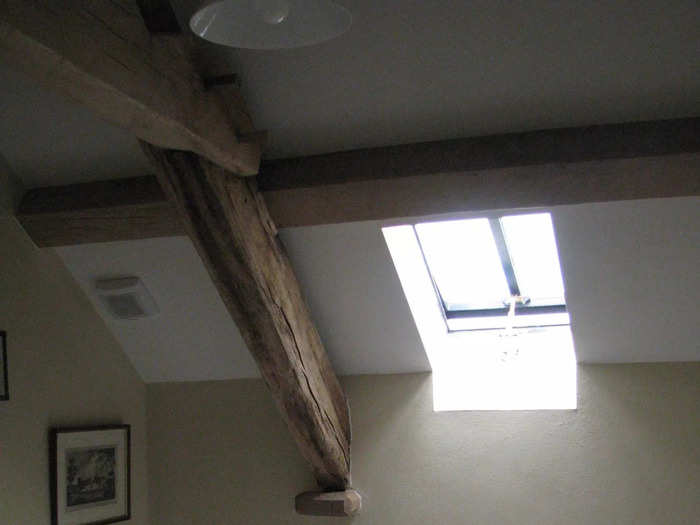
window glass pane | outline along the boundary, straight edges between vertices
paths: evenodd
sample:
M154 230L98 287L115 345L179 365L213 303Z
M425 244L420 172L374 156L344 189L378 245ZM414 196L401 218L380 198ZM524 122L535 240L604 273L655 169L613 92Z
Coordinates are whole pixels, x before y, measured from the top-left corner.
M505 329L507 322L507 316L501 316L499 317L474 317L446 319L449 331L473 330L496 329ZM515 315L513 327L516 329L520 328L546 326L568 325L570 322L569 313L562 313L539 314L521 315Z
M500 308L510 296L506 279L487 218L466 220L424 223L415 226L428 266L447 310L456 310L482 308Z
M501 223L521 294L532 299L532 305L541 304L565 304L564 288L551 218L549 213L521 215L501 217Z

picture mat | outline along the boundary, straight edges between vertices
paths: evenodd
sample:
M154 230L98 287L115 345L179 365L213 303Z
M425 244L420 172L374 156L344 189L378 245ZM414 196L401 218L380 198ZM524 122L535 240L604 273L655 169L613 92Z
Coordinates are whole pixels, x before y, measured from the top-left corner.
M127 473L128 466L125 461L128 456L126 437L127 433L126 428L68 433L58 433L56 447L57 499L57 516L59 525L76 525L107 520L128 514ZM106 502L100 505L91 505L87 508L67 507L67 491L66 482L67 476L66 453L67 449L94 448L101 448L105 446L115 446L115 498L113 502Z

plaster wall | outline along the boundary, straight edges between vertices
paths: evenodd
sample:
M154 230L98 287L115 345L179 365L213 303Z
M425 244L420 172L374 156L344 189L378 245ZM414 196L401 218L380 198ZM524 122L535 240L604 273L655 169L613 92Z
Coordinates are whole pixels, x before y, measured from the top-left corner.
M353 519L301 517L293 512L293 498L297 493L314 488L314 481L285 429L261 380L148 384L148 399L151 505L154 525L351 523L381 525L466 524L560 524L593 525L606 524L665 525L697 523L700 516L700 363L683 364L583 365L578 367L579 403L576 411L472 412L433 412L431 374L345 377L343 382L351 403L353 426L353 484L363 495L363 512Z
M49 249L37 249L13 217L0 216L0 330L7 331L10 401L0 401L0 525L49 525L50 514L48 431L53 426L87 426L118 423L130 423L132 443L132 525L149 524L146 450L146 387L97 313L54 252Z

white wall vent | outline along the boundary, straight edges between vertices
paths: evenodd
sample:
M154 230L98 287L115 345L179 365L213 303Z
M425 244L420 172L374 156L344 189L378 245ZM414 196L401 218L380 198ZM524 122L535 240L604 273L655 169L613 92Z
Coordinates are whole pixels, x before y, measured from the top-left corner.
M97 294L109 314L116 319L136 319L155 315L159 310L157 304L141 281L138 277L123 277L117 278L98 279L95 284Z

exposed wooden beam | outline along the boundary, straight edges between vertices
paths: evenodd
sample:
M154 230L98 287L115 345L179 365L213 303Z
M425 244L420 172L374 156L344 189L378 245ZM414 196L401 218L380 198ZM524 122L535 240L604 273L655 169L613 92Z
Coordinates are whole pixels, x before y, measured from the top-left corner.
M257 182L279 227L378 219L486 209L538 206L698 194L700 174L696 155L700 150L700 118L679 119L548 130L375 148L267 162L262 168Z
M27 191L21 201L17 215L19 221L36 244L41 247L48 247L180 235L186 234L175 209L167 200L155 176L140 177L34 189Z
M140 138L164 147L194 151L237 174L251 175L258 173L261 143L238 140L242 135L254 136L251 121L237 96L224 101L216 91L206 90L190 59L188 40L182 36L153 36L146 28L135 0L0 0L0 58L37 79L40 83L89 107L104 119L128 129Z
M156 167L157 181L148 177L34 191L25 197L21 214L25 227L39 244L110 240L109 236L139 238L185 232L191 238L232 317L237 324L301 452L311 464L318 483L324 490L344 490L350 481L350 423L347 402L304 303L300 288L276 235L276 230L254 181L246 181L238 176L258 173L261 141L243 142L240 137L259 139L246 114L237 106L230 111L213 91L209 91L190 65L186 40L181 37L165 39L150 36L140 17L152 33L179 33L179 28L168 2L157 0L138 0L139 12L134 2L109 0L61 1L0 0L0 55L40 79L43 83L84 103L106 119L126 127L139 137L169 149L144 143L144 150ZM39 229L34 219L40 217L61 228ZM34 213L51 207L51 213Z
M700 118L679 119L624 123L570 128L562 128L372 148L266 162L257 180L261 191L270 191L437 174L480 172L516 167L553 164L565 165L604 160L660 156L700 151Z
M331 366L304 301L297 281L277 236L276 229L254 180L237 177L192 153L166 150L144 144L146 151L156 167L157 175L167 197L177 210L184 226L256 362L297 445L312 467L319 485L326 490L345 490L350 480L350 425L347 401Z
M456 173L443 173L352 182L263 192L267 205L278 227L305 226L368 220L379 220L457 212L552 206L558 205L700 195L700 153L656 157L625 159L613 159L566 164L550 164Z
M700 118L588 128L562 131L561 142L569 145L558 147L557 130L499 138L493 137L365 150L264 164L258 178L269 212L278 227L312 225L363 220L378 220L443 213L653 198L700 195ZM45 246L160 236L184 232L172 217L172 209L155 189L149 195L149 210L156 216L127 227L134 213L133 203L143 192L144 183L135 178L114 182L120 191L102 183L33 190L27 194L18 217L38 244ZM493 144L521 144L506 150L507 162L496 158ZM454 160L455 144L472 145L473 158L462 151ZM57 199L56 191L74 195L71 200ZM574 136L583 137L578 142L581 150L576 153ZM516 162L514 151L520 151L517 156L524 165L509 165ZM614 138L616 142L606 148L604 142ZM154 178L149 187L158 189ZM344 162L354 168L347 171Z
M360 512L362 505L361 495L356 490L347 490L336 492L305 492L296 496L295 501L295 509L297 513L304 515L339 517L348 517L353 516Z

